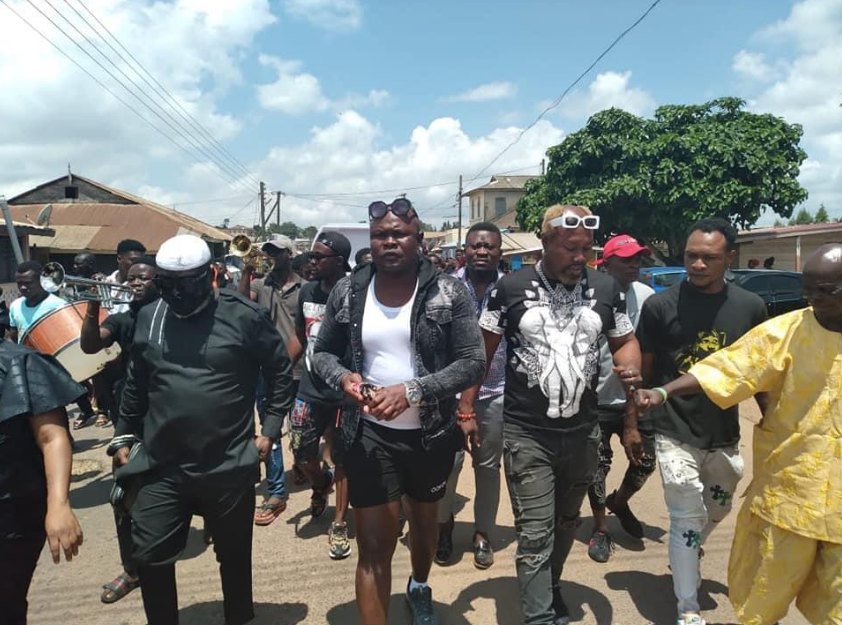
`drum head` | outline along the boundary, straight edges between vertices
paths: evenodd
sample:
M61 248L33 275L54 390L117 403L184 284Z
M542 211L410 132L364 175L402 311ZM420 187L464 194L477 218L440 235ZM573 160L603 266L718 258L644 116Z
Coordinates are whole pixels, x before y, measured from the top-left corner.
M78 338L58 351L54 356L68 371L74 380L81 382L89 379L104 369L108 363L119 357L121 349L117 343L94 354L83 353Z

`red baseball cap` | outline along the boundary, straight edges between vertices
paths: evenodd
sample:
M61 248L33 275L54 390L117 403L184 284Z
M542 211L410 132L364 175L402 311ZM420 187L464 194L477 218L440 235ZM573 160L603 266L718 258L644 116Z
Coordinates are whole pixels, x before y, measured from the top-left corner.
M640 245L638 241L629 235L621 234L609 239L604 246L602 258L598 262L600 265L604 260L613 256L617 256L623 258L630 258L640 253L651 256L651 252L647 247Z

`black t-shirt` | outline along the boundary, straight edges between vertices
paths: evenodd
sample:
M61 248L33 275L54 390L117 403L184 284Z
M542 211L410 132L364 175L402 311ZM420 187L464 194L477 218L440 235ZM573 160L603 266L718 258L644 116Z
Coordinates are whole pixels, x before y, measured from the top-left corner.
M344 393L336 391L328 386L314 371L311 360L317 337L324 316L329 294L324 292L319 281L304 283L299 293L298 306L295 322L296 329L304 334L307 342L303 345L304 353L305 373L301 379L298 391L298 397L306 401L321 404L331 405L343 403Z
M118 313L110 314L102 323L101 327L108 330L114 340L121 348L121 359L123 366L123 375L125 375L125 369L127 365L133 339L135 327L137 319L137 309L130 307L129 311Z
M42 455L32 432L29 418L67 405L85 394L85 389L75 382L61 365L51 357L42 355L27 347L7 341L1 341L0 349L0 540L42 531L46 506L46 481Z
M599 371L599 336L621 337L634 331L625 311L625 297L620 285L614 278L588 269L579 284L571 289L550 281L552 292L546 288L534 265L500 278L490 294L487 306L480 319L483 330L505 335L507 346L506 380L504 406L504 419L530 428L566 431L592 426L596 421L597 394L595 390Z
M655 358L651 386L661 386L686 373L693 365L707 356L733 343L749 330L767 318L764 301L758 296L732 284L728 284L722 292L715 294L700 293L687 281L683 281L647 299L642 309L637 334L643 354L654 354ZM653 411L652 422L656 432L701 449L711 449L732 446L739 441L738 407L722 410L703 394L670 398L666 405Z

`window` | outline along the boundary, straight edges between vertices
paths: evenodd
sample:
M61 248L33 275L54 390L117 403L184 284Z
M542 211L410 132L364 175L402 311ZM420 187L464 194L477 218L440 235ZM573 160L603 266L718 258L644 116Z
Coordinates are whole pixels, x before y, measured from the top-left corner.
M500 216L506 212L506 197L495 197L495 216Z
M77 186L65 186L64 195L66 199L78 199L79 195L79 191Z
M800 298L802 294L802 282L799 277L787 275L774 275L770 276L771 284L771 290L778 296L784 296L790 298Z
M739 286L749 291L759 295L768 295L770 291L769 277L765 275L753 275L738 282Z

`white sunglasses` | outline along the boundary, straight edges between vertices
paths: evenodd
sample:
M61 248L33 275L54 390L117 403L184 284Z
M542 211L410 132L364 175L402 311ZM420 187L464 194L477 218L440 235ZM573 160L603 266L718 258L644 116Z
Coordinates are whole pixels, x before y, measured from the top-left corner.
M575 229L581 226L590 230L598 230L600 223L600 217L595 215L590 215L580 216L573 213L565 213L560 216L550 220L549 225L552 227L559 227L569 229Z

